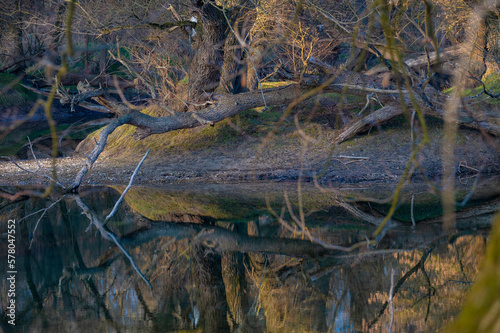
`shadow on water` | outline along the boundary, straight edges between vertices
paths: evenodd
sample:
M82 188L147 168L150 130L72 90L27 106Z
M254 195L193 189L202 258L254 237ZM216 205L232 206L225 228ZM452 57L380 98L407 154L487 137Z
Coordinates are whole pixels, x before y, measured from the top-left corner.
M55 196L50 199L25 199L12 203L0 201L2 225L9 219L16 219L16 332L143 332L189 331L206 332L329 332L386 331L391 322L390 289L394 289L392 330L398 332L434 331L452 321L462 307L464 298L475 279L485 248L492 215L499 208L500 200L494 186L476 188L474 197L459 191L459 201L467 197L467 204L458 211L456 232L444 234L440 220L439 197L416 185L402 195L402 202L395 216L374 248L366 242L384 217L388 205L381 199L391 194L392 188L364 187L322 190L304 185L298 193L296 184L133 187L116 213L106 224L102 224L124 187L86 187L78 195ZM7 263L7 243L2 241L0 262ZM3 278L1 285L2 300L6 299L9 283ZM6 305L2 304L2 328L7 329ZM357 243L357 248L349 253L340 249Z

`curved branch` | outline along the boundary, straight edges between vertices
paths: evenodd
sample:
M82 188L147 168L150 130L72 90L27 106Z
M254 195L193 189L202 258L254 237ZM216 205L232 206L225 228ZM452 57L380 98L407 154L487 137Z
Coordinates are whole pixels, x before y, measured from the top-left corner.
M193 28L196 26L196 22L188 21L179 21L175 22L166 22L161 24L152 22L143 24L131 25L124 25L116 27L98 29L100 33L97 38L110 34L114 32L125 30L138 29L145 29L154 28L158 29L163 30L181 27L189 27Z
M90 155L91 156L87 156L87 162L82 168L77 175L73 183L67 191L71 193L75 193L77 192L83 178L86 174L92 167L95 162L101 153L104 149L107 141L108 136L117 128L127 122L129 116L122 116L122 117L115 119L102 130L99 140L97 144Z

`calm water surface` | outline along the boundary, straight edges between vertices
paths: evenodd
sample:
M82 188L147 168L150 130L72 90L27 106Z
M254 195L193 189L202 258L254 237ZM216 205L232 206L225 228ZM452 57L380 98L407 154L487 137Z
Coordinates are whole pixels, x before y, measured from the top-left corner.
M460 200L468 199L459 212L456 229L445 234L441 223L439 197L422 185L407 190L389 228L384 228L377 245L367 243L390 205L382 201L395 191L391 184L384 187L364 186L322 191L312 185L282 184L147 187L133 187L113 217L103 225L124 187L85 187L78 196L64 196L54 193L47 199L22 200L14 203L0 202L2 233L0 269L7 273L7 220L16 219L16 325L13 331L6 315L6 302L9 285L5 278L0 282L2 299L2 328L6 331L29 332L373 332L388 331L391 324L393 332L433 332L450 322L460 311L467 293L474 282L486 245L491 216L499 206L499 196L490 186L477 186L472 197L467 186L457 192ZM392 284L394 294L392 306L388 301ZM357 248L349 252L337 247L349 247L353 245ZM417 226L412 226L412 214Z

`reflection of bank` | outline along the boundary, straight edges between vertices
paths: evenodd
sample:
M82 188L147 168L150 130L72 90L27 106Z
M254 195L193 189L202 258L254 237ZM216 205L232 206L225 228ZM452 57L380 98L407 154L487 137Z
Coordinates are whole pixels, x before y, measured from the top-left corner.
M376 247L365 246L348 253L327 249L307 238L297 237L280 223L266 207L265 196L232 194L246 205L254 204L243 212L223 194L221 199L205 196L202 188L184 192L152 189L171 211L170 215L160 212L160 200L147 196L147 188L132 194L107 224L89 226L89 220L103 219L112 208L119 194L111 188L84 188L80 197L66 197L45 214L34 235L33 247L29 249L29 235L40 216L35 215L19 224L22 274L18 276L17 317L34 330L45 327L79 327L83 330L144 330L153 327L165 330L191 329L195 324L205 331L228 331L246 327L247 331L327 331L329 327L340 329L346 325L362 331L372 322L374 331L387 325L387 311L383 311L390 287L390 270L396 270L394 306L396 310L393 330L403 329L406 321L422 330L441 326L451 313L458 313L462 299L475 275L483 251L486 232L480 229L486 219L486 207L496 207L493 200L456 213L464 222L457 225L471 227L451 235L443 235L438 220L418 221L414 229L408 221L398 221L399 225L389 229ZM309 195L303 203L305 224L313 237L329 244L348 245L366 240L375 227L341 205L331 193L321 196ZM282 190L275 189L269 200L271 208L290 225L294 225ZM30 199L10 205L15 216L24 216L51 203L40 199ZM155 221L138 213L147 211L148 201L154 213L170 220ZM112 233L153 288L147 286L125 253L108 234ZM377 217L364 202L346 201L352 207ZM290 193L287 198L298 218L298 198ZM85 204L87 215L83 215L78 200ZM473 218L473 211L480 212L481 219ZM212 186L209 193L218 193ZM189 213L181 214L183 206ZM4 292L9 289L4 280Z

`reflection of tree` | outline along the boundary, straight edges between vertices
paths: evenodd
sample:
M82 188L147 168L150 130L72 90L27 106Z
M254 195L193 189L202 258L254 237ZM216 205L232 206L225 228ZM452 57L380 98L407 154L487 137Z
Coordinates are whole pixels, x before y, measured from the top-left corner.
M387 312L383 309L388 289L388 277L384 270L396 267L406 274L394 285L394 305L410 309L425 305L418 327L430 327L436 316L433 309L437 306L449 310L444 304L438 304L440 295L449 284L466 276L467 284L473 279L479 256L468 259L475 250L469 250L461 232L450 240L436 232L438 228L423 222L413 228L402 225L389 230L376 250L365 248L349 253L327 250L307 240L267 237L262 235L276 234L275 225L237 224L223 227L213 219L193 218L197 223L177 222L156 222L126 210L119 210L115 220L104 226L113 233L154 287L152 294L114 242L110 242L94 231L79 239L74 236L86 228L89 221L74 202L66 197L57 204L60 210L45 216L35 234L34 250L24 249L28 255L25 262L26 283L30 296L27 307L20 310L32 327L50 326L66 317L69 325L82 325L82 313L88 318L101 318L101 322L117 331L123 329L119 319L125 311L137 312L157 331L192 328L199 310L198 325L206 331L230 331L249 332L281 330L325 331L341 318L352 327L363 329L375 317L379 318L373 327L378 328ZM81 199L96 216L102 218L113 205L113 198L96 192L87 192L87 196ZM25 214L49 203L26 200L10 206ZM33 224L23 221L19 226L23 239L29 239ZM418 255L417 262L406 260L400 249L411 250ZM405 317L396 311L395 330L402 327ZM433 261L439 254L448 264L437 266ZM464 221L473 227L473 216L463 213ZM309 227L313 235L322 232L321 228ZM459 307L458 303L450 305L453 312ZM129 304L120 304L125 299L134 300ZM478 226L482 226L486 218L481 217ZM99 236L88 243L94 234ZM22 240L26 248L30 242ZM436 275L444 276L441 282ZM427 315L429 324L424 324ZM478 207L477 212L486 211ZM256 299L255 306L249 305Z
M24 267L26 274L26 281L27 283L34 302L34 307L40 312L43 308L43 300L40 295L38 291L34 282L33 274L31 268L31 250L28 246L27 241L22 243L23 246L22 251L26 254L26 258L24 261ZM23 239L28 239L29 234L26 225L21 225L19 229L20 229L20 234ZM43 317L43 320L46 321L46 317Z
M422 255L416 264L407 271L396 283L393 290L392 296L395 297L406 282L420 271L422 274L425 281L427 292L422 298L427 298L427 301L425 315L425 321L427 321L431 307L431 299L436 293L436 287L433 286L427 269L425 268L425 264L432 252L437 250L438 247L444 244L451 244L453 251L450 250L450 257L456 254L455 258L459 264L461 273L464 274L463 267L461 260L456 249L456 242L464 236L470 234L467 232L461 232L452 236L446 235L440 237L424 248ZM385 301L378 313L369 323L368 328L371 328L380 318L386 310L389 302Z
M226 290L227 299L230 316L230 321L233 327L241 324L249 310L249 302L247 292L247 283L245 277L245 273L244 260L246 255L237 251L224 251L222 254L222 273ZM236 232L241 232L241 228L239 224L232 224L230 227Z
M224 332L229 330L226 313L228 309L225 288L222 276L221 256L202 245L194 245L190 248L193 261L193 278L198 296L198 306L200 310L200 326L204 328L204 332Z
M54 214L46 214L36 230L36 234L32 235L34 225L29 223L25 220L18 224L17 253L22 254L18 259L19 271L22 266L23 279L18 282L18 318L22 318L22 324L36 331L47 331L76 329L80 314L81 308L93 308L82 304L94 302L97 315L101 313L109 324L119 331L118 327L114 323L106 302L106 295L101 293L93 277L96 273L103 272L103 268L95 267L87 268L80 250L80 245L74 237L75 227L67 208L66 202L62 200L56 206L60 209ZM28 216L38 207L45 205L44 201L37 199L22 202L17 204L17 210L24 210L22 216ZM85 290L91 293L80 292L81 297L75 297L74 288L79 283L83 284ZM25 303L19 301L25 285L31 296ZM32 247L30 241L32 237L36 237ZM71 240L71 244L65 242Z

